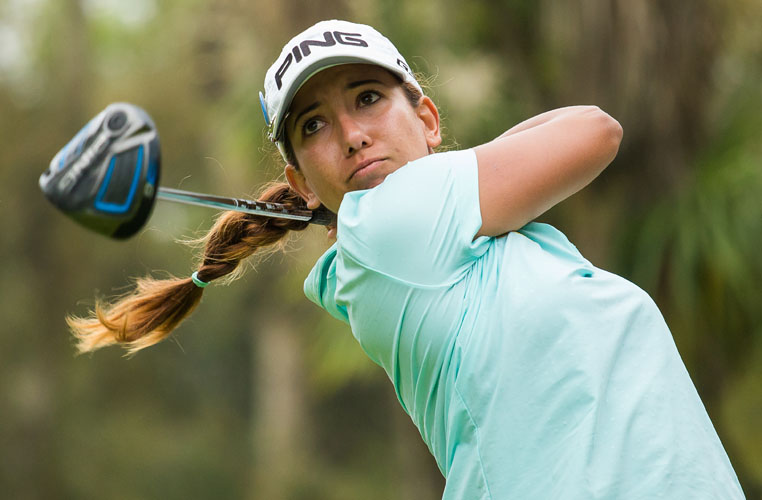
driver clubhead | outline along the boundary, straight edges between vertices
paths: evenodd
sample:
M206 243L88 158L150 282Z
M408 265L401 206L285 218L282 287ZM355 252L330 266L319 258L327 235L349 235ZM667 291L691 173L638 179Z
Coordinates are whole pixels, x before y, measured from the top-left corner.
M136 233L144 224L150 216L157 192L160 172L160 145L155 125L149 115L139 107L126 103L113 103L95 117L77 133L75 137L55 155L47 171L40 176L39 185L48 200L68 216L89 229L116 239L125 239Z

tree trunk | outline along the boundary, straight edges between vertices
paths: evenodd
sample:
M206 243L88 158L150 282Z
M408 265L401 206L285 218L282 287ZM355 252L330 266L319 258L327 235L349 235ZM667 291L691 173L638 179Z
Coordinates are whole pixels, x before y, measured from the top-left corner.
M252 475L253 483L248 498L277 500L293 498L295 492L305 487L304 478L300 475L309 467L308 456L310 431L306 414L308 409L305 399L303 369L303 352L300 336L295 326L282 311L274 311L271 317L257 320L252 330L255 337L253 357L254 362L251 386L256 404L252 430L255 468Z

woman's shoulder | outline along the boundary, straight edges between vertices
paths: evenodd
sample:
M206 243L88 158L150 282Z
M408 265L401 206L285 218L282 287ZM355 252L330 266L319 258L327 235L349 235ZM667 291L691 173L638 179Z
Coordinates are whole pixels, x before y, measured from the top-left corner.
M473 240L481 225L478 198L478 182L475 156L472 150L432 154L409 163L388 176L383 183L373 189L348 193L344 197L338 215L337 237L342 253L369 267L417 280L440 273L431 273L432 265L446 269L461 268L472 258L485 250L483 239Z
M431 154L410 162L387 176L381 184L371 189L345 193L338 215L338 225L352 230L359 224L370 224L376 227L383 227L387 221L401 222L396 217L405 220L413 219L416 213L424 212L428 204L436 202L452 192L452 184L458 181L457 177L472 175L476 176L476 157L471 149Z
M375 191L395 193L407 189L414 190L420 194L425 194L427 189L436 188L443 182L447 181L457 174L466 175L470 174L476 175L477 162L476 155L473 149L455 150L430 154L410 162L388 176L384 182L375 188L366 192Z

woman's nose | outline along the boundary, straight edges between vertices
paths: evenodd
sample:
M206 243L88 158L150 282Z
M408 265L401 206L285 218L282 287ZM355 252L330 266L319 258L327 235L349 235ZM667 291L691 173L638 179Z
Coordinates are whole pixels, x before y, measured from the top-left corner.
M371 145L372 141L364 126L349 114L345 114L339 117L340 128L342 136L343 146L343 150L347 156L351 156L357 151Z

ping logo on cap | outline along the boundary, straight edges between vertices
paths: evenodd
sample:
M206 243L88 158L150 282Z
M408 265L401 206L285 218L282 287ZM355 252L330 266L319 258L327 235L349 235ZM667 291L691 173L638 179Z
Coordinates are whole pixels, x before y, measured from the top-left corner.
M287 55L274 75L275 82L278 90L282 89L282 79L294 60L297 63L311 55L312 51L311 47L330 47L338 44L342 45L362 47L368 47L368 43L362 39L362 33L350 33L338 31L327 31L323 33L323 40L314 40L306 39L293 46L291 50Z

